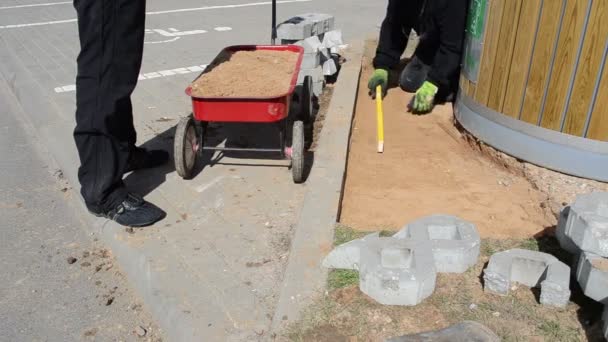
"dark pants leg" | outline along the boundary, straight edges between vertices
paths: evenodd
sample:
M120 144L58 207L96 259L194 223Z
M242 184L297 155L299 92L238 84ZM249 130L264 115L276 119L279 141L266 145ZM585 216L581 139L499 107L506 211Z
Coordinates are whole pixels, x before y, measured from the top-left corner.
M74 6L77 12L81 50L77 60L78 68L76 83L77 93L76 126L74 136L81 163L78 174L81 185L81 193L89 209L95 212L107 211L123 201L127 193L122 180L131 149L136 142L136 138L130 97L136 85L142 60L145 25L145 0L74 0Z
M420 14L425 0L389 0L386 16L382 24L376 56L374 60L374 66L377 68L391 69L397 66L408 42L410 33L412 28L417 28Z

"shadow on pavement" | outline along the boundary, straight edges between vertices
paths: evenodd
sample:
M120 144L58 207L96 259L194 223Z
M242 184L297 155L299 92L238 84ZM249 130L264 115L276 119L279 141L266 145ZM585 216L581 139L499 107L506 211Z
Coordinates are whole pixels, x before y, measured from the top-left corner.
M280 145L278 124L240 123L211 123L207 128L207 133L205 139L205 146L214 147L224 146L234 148L278 149ZM157 168L137 171L131 173L124 179L127 189L145 197L165 182L168 174L175 172L173 144L176 127L172 127L146 142L141 146L147 149L161 149L170 153L170 159L167 164ZM268 167L289 168L289 161L281 156L279 152L253 152L245 151L241 152L229 151L222 152L204 151L201 156L197 157L197 161L193 175L193 179L206 169L217 165L232 166ZM308 178L314 162L314 153L308 150L305 155L305 179ZM291 146L291 123L287 125L287 146ZM307 128L307 137L312 135L312 130Z

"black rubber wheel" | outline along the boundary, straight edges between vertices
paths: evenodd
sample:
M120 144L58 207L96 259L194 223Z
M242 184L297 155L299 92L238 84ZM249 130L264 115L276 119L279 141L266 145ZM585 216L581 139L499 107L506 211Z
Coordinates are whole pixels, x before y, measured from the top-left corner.
M181 119L177 126L174 141L174 156L175 168L179 176L185 179L191 178L194 167L196 163L196 159L199 151L202 147L202 143L199 138L193 117L189 116Z
M296 184L304 183L304 143L305 145L304 136L304 123L301 121L295 121L293 126L292 141L292 147L291 164L293 180Z
M306 123L310 123L314 121L314 112L313 95L314 97L313 88L313 81L311 76L306 76L303 81L301 94L300 99L300 118Z

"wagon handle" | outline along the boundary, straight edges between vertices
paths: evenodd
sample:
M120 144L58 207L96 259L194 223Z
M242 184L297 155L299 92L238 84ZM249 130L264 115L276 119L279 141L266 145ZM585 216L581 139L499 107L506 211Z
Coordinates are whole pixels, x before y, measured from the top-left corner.
M276 21L276 0L272 0L272 24L271 43L272 45L276 45L277 32Z

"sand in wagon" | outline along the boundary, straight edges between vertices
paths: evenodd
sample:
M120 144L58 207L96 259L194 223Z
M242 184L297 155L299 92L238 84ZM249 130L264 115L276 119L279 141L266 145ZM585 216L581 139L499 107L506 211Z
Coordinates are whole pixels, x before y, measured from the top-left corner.
M299 55L295 52L289 51L258 50L250 51L223 52L213 64L208 67L207 71L192 83L192 97L228 97L241 98L274 97L285 95L289 90Z

